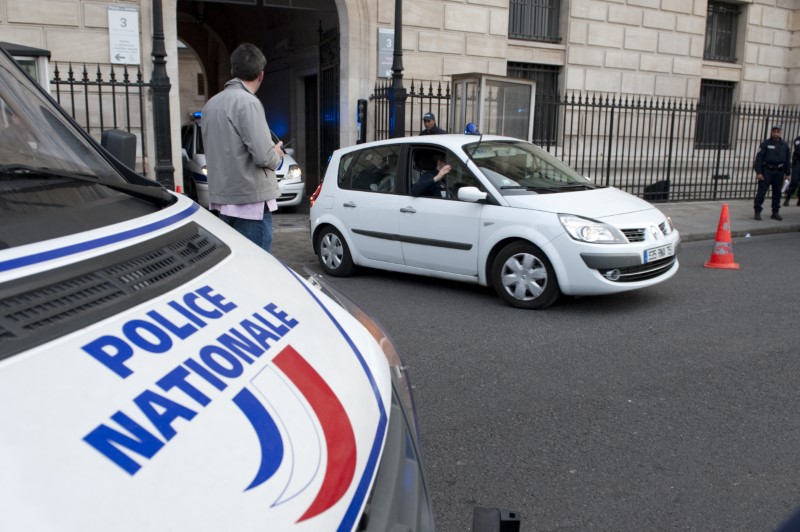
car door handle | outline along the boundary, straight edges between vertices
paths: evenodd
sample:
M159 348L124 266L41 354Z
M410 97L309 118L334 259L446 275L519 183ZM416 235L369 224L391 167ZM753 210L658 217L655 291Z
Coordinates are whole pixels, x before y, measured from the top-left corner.
M356 203L352 202L353 201L349 201L344 203L343 202L343 207L351 208L355 208L357 206Z
M412 207L403 207L405 208L401 208L400 211L402 213L416 213L417 211Z

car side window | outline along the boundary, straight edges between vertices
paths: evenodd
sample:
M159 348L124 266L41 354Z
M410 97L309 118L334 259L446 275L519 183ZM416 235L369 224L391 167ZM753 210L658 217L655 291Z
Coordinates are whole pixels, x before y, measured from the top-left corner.
M187 154L191 155L191 126L184 126L182 129L182 146L187 152Z
M437 149L419 147L412 150L411 157L409 189L413 195L418 195L457 200L459 189L465 186L474 186L485 192L485 188L461 160L450 152L443 149ZM439 161L444 165L450 165L451 169L440 183L441 190L437 189L433 192L427 191L420 194L414 194L415 185L422 179L429 179L438 173Z
M349 172L349 186L347 186L347 178L343 180L340 174L340 186L354 190L384 193L394 193L396 188L397 164L399 160L400 145L390 145L365 149L357 153L357 157Z

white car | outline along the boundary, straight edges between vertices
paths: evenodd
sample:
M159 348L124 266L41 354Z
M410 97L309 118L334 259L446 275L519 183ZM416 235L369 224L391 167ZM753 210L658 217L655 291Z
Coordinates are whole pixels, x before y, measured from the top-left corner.
M193 121L182 126L181 134L182 138L182 153L185 193L207 209L209 205L208 182L206 159L199 121L202 113L196 111L193 115ZM295 211L302 202L305 190L304 178L300 167L293 156L294 152L293 148L286 148L282 164L276 171L280 195L277 202L279 208L290 212ZM273 132L272 139L275 144L280 140Z
M410 385L393 343L373 320L318 279L301 277L185 196L170 191L124 167L89 136L0 49L0 108L21 119L16 130L0 131L0 166L0 368L0 531L228 531L433 530L432 512L421 461ZM7 150L13 136L25 141Z
M313 196L310 217L312 242L322 268L332 276L352 275L356 265L468 282L492 287L511 306L539 309L551 305L560 294L577 295L607 294L648 287L673 277L680 267L676 255L681 240L670 219L647 202L615 188L600 188L542 149L521 140L497 136L439 135L377 141L335 151L323 182ZM429 180L446 164L451 169L432 187ZM421 185L436 195L416 196Z

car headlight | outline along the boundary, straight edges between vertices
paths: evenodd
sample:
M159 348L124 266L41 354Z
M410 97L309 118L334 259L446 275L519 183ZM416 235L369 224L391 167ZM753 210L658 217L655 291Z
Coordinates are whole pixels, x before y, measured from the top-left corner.
M289 166L285 179L298 179L302 181L302 172L298 164L293 164Z
M207 177L207 168L208 167L204 166L201 169L201 173L202 171L203 175L206 175Z
M629 242L621 231L615 227L605 223L569 214L559 214L559 219L562 225L572 238L582 242L606 244L624 244Z
M666 215L666 220L665 227L666 229L665 234L668 235L672 233L675 229L672 221L670 217Z

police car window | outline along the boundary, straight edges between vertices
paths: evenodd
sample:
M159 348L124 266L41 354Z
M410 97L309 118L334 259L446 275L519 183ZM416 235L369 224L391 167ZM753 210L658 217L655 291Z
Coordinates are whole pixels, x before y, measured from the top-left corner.
M382 193L394 193L397 187L397 166L399 159L400 145L390 145L365 149L360 152L351 172L351 179L350 188L353 190L368 191Z
M346 189L350 187L349 182L349 176L353 163L358 156L358 152L352 152L347 154L346 154L341 157L338 169L337 181L339 188Z
M40 167L103 177L108 180L123 181L115 169L84 140L42 94L29 88L29 80L4 56L0 56L0 107L3 115L0 134L5 138L0 140L0 164Z
M448 150L417 147L411 151L410 182L409 190L413 192L414 185L423 177L429 177L438 173L438 164L440 160L443 165L449 165L451 168L442 181L442 190L437 190L437 195L425 194L425 196L440 197L447 199L457 200L459 189L466 186L474 186L485 192L485 188L460 159Z

